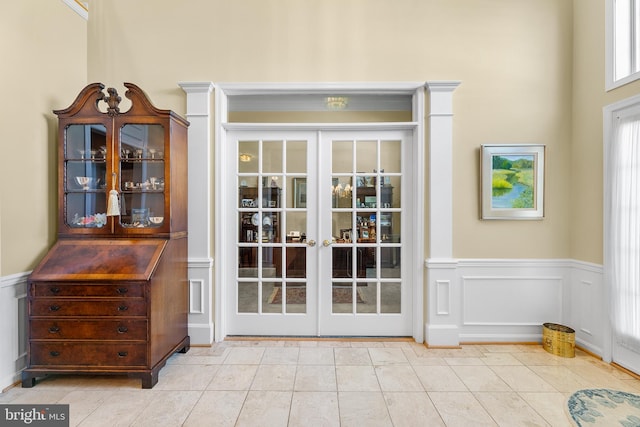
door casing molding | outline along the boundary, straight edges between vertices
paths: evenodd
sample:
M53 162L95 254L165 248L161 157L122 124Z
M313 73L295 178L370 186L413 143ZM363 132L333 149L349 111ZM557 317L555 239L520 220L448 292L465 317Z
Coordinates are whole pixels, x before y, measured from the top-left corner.
M425 131L425 86L429 89L432 103L451 105L451 93L460 82L441 82L344 83L222 83L218 84L195 82L180 84L187 93L187 118L191 117L191 109L197 110L197 116L211 125L210 111L203 111L204 98L202 89L197 94L187 88L213 86L215 94L214 136L215 140L214 154L215 170L207 157L206 168L202 159L189 159L190 176L214 177L214 213L213 230L210 221L197 220L191 196L189 202L190 228L200 235L214 236L213 245L216 261L214 294L215 298L214 341L222 341L226 335L225 321L227 308L224 281L221 266L225 266L224 243L230 237L228 224L231 219L226 217L224 206L225 194L229 190L226 185L227 169L226 133L228 129L308 129L315 126L316 129L361 129L409 127L413 129L413 169L414 191L413 198L416 202L411 213L413 231L417 237L413 242L411 264L413 295L413 338L418 342L423 342L425 327L424 295L425 239L425 217L430 217L429 230L439 229L440 221L450 230L452 217L445 218L443 213L436 215L443 220L433 221L435 207L442 208L431 198L429 215L425 216L425 204L418 202L424 200L425 188L424 164L426 160ZM343 94L406 94L412 96L412 123L401 123L333 124L329 123L311 124L249 124L227 123L230 97L242 95L261 95L311 95L324 94L333 96ZM431 146L434 140L432 127L437 128L439 144L451 144L451 129L443 129L439 124L451 126L451 116L446 114L446 121L431 122L429 140ZM190 131L190 145L195 137L198 141L210 139L210 127ZM445 234L449 241L440 243L451 248L451 233ZM191 186L209 186L210 182L193 182ZM430 166L438 162L431 153ZM205 284L208 289L210 295L213 283ZM193 171L193 167L207 169Z

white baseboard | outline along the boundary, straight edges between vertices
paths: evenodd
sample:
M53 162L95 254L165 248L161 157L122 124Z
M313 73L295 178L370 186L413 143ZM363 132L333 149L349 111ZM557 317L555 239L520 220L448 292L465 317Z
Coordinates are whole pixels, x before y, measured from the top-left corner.
M214 335L214 327L213 323L208 325L198 324L189 324L188 328L190 339L191 345L210 345L213 343Z
M455 325L427 325L425 327L425 341L428 346L445 347L456 347L460 345L459 334L459 328Z

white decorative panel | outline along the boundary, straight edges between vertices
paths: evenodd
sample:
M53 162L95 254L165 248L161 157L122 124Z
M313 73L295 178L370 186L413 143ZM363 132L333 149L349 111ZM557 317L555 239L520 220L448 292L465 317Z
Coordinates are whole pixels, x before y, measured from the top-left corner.
M450 315L450 280L436 280L437 309L437 315Z
M205 294L204 287L204 280L197 280L191 279L189 281L190 295L189 293L190 307L189 314L200 314L204 313L204 306L203 295Z
M494 276L477 277L463 276L462 281L463 303L463 325L540 325L546 322L560 322L562 317L562 293L563 277L542 277Z
M579 330L584 333L592 336L592 323L595 318L593 315L593 291L592 282L585 280L580 280L579 293L575 296L579 301L579 308L580 312L579 325Z

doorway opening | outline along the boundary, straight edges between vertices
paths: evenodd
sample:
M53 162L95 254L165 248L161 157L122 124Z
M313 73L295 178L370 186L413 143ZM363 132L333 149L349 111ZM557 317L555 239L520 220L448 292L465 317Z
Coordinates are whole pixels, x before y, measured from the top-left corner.
M423 114L424 84L361 85L243 85L223 84L216 87L216 199L215 203L216 233L216 341L227 335L334 336L411 336L422 341L423 238L409 233L416 221L423 221L421 196L424 188L422 171L424 155Z

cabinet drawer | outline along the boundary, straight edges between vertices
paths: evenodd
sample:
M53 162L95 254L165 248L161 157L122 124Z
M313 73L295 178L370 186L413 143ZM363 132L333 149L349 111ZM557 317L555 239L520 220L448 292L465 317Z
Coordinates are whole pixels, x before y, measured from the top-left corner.
M66 339L101 340L129 340L146 341L148 336L147 331L147 320L79 320L43 319L33 319L30 323L30 338L37 340L57 340Z
M146 316L146 301L140 298L118 299L96 299L68 300L57 298L35 298L30 302L31 306L30 316Z
M139 283L107 284L83 283L75 283L71 284L67 283L46 282L32 283L32 295L36 297L73 297L77 296L92 297L144 297L144 285Z
M119 343L55 342L31 342L30 347L30 366L76 366L80 367L87 366L95 367L116 366L146 366L146 344Z

